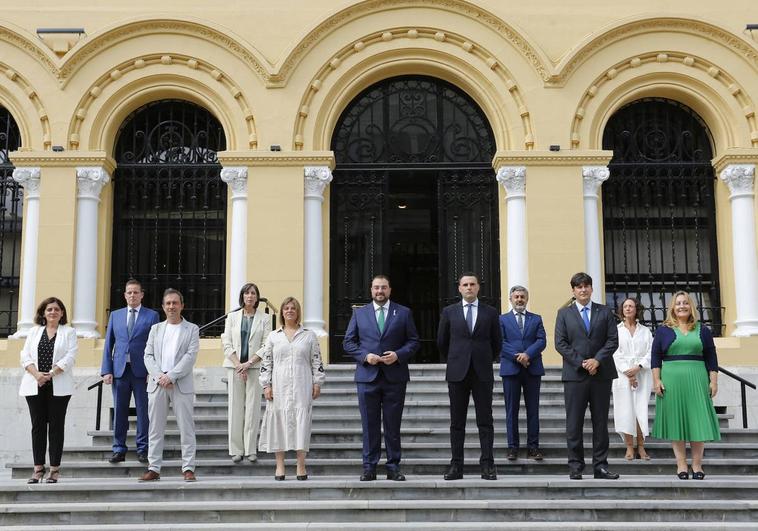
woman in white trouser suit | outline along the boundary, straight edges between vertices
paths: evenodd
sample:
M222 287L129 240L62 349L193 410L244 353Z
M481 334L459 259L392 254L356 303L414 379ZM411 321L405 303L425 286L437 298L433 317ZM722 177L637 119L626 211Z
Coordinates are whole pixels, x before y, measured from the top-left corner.
M228 393L229 453L235 463L240 463L245 456L252 462L256 461L257 440L262 414L261 404L262 388L259 382L259 374L261 357L257 352L264 346L271 328L271 316L258 308L260 297L258 287L252 283L247 283L242 287L239 297L240 310L230 313L226 320L225 329L221 337L224 353L223 367L227 368Z
M632 461L635 457L634 444L635 434L637 438L637 456L642 459L650 459L644 448L644 438L649 434L648 413L649 403L652 386L651 360L652 334L648 328L638 322L641 307L636 299L628 298L623 301L619 312L623 320L618 326L619 347L614 354L614 360L618 374L612 385L615 430L623 437L627 448L625 458Z

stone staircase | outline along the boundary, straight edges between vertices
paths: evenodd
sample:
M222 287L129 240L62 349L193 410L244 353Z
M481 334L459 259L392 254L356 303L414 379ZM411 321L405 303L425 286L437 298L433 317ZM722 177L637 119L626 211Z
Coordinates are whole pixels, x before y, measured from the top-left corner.
M653 460L628 462L623 458L625 447L616 433L611 433L610 468L623 476L619 481L594 480L570 481L567 474L562 389L558 368L549 368L541 389L541 445L546 457L541 463L526 459L524 450L516 462L505 461L504 409L499 377L496 381L494 403L498 481L479 480L478 442L472 404L467 429L465 480L446 482L441 477L450 457L448 404L443 365L413 365L403 421L403 471L409 479L404 484L381 480L361 484L361 430L351 366L333 365L327 369L327 381L315 406L308 482L294 481L294 459L288 460L288 480L274 483L274 457L262 453L257 463L232 464L226 449L226 395L220 380L216 392L197 393L195 410L198 445L198 483L187 484L180 480L180 447L174 419L170 419L161 482L144 485L136 481L145 469L131 452L124 463L109 465L111 431L92 431L93 446L66 448L62 464L62 480L58 485L25 485L32 463L11 463L13 481L0 483L0 525L13 529L210 529L514 529L749 529L758 529L758 430L727 429L729 415L721 414L722 441L706 445L706 481L682 481L674 478L675 464L669 443L650 440L646 446ZM589 434L585 439L588 463L592 445Z

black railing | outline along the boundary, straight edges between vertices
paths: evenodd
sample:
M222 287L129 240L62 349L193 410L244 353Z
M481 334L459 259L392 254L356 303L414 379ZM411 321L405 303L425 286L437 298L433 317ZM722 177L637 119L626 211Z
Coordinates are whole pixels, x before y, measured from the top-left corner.
M95 415L95 430L100 431L101 421L102 397L104 380L101 378L87 388L88 391L97 388L97 399ZM240 309L238 308L228 313L224 314L209 322L199 327L200 332L224 321L229 314ZM265 309L265 313L271 313L273 310L272 321L272 330L276 328L276 309L272 309L267 299L261 297L260 301L266 305Z
M756 389L756 385L733 373L719 366L718 371L739 382L741 387L741 396L742 414L743 428L747 430L748 426L747 404L746 395L746 387L750 387L755 390Z

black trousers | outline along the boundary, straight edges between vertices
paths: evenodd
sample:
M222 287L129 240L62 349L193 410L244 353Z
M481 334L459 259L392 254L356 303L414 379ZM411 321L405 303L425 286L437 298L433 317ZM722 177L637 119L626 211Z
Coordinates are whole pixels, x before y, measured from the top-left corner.
M465 378L459 382L448 382L448 388L450 404L450 415L451 419L450 432L452 455L451 464L463 466L464 459L465 427L470 396L473 396L481 450L480 465L494 465L493 447L494 439L493 417L492 412L493 381L486 382L479 380L474 369L470 366Z
M38 390L38 395L26 397L30 414L32 427L31 429L33 456L35 466L44 466L49 437L49 451L50 465L56 467L60 465L64 442L65 418L70 396L53 396L53 382L49 382Z
M566 408L566 428L568 455L568 463L570 470L581 472L585 467L583 441L584 419L588 404L591 412L593 451L593 469L606 468L609 445L608 419L612 380L601 380L591 377L581 381L564 381L564 397Z

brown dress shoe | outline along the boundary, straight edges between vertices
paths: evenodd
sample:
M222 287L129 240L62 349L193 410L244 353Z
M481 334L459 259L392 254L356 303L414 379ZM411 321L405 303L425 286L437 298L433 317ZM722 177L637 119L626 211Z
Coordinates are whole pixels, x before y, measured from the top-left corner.
M156 472L151 470L147 470L141 477L139 481L143 482L152 481L158 481L160 478L160 474Z
M184 470L183 475L184 481L189 482L191 482L196 481L196 477L193 471L191 470Z

